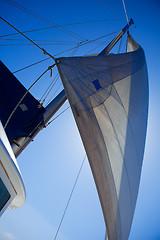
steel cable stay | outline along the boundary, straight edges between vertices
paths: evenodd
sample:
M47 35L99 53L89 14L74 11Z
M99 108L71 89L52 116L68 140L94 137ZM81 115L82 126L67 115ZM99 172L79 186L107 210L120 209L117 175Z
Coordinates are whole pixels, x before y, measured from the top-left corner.
M80 41L75 42L77 41L61 41L47 40L40 40L34 39L33 41L37 42L41 42L41 45L47 43L58 45L63 45L78 44L79 42ZM15 41L22 42L27 42L27 40L25 39L14 39L4 38L0 38L1 43L3 41L7 41L11 42Z
M61 219L58 226L54 239L55 240L56 240L60 229L62 224L68 208L70 202L76 186L81 172L82 170L82 168L84 164L86 158L86 154L85 153L85 157L84 157L79 170L73 186L70 194L65 208Z
M62 83L61 83L54 92L53 94L47 102L46 104L48 105L49 103L53 98L57 92L62 86Z
M34 45L41 50L42 50L45 55L47 55L54 60L55 60L53 56L46 51L46 50L42 48L37 44L29 38L16 28L3 18L1 16L0 19L6 23L16 31L24 37Z
M129 26L129 21L126 8L124 0L122 0L123 5L125 13L126 19Z
M65 41L67 42L55 41L57 42L53 41L49 41L47 40L45 41L46 40L42 41L45 43L40 43L37 45L41 46L46 45L50 46L49 45L51 46L54 45L58 46L56 45L66 45L64 46L69 45L77 44L77 45L80 43ZM16 43L12 44L0 44L0 46L33 46L33 44L29 43ZM93 44L97 44L102 45L106 43L107 42L93 42ZM34 40L32 41L41 42L38 40L39 41L35 40ZM17 38L16 40L12 39L13 41L17 41ZM8 40L10 39L5 39ZM2 40L1 38L0 40Z
M53 80L50 84L47 89L42 96L40 100L41 103L43 104L48 96L55 85L57 81L59 78L59 74L57 73ZM76 52L79 47L80 47L81 43L78 43L73 50L73 52L69 55L72 56L76 53ZM59 87L58 88L52 96L54 96L54 94L58 91Z
M49 57L44 59L29 65L13 72L13 74L17 73L21 71L36 65L45 61L49 60L51 58ZM116 31L114 32L113 32L109 34L103 36L93 40L88 41L82 44L81 42L81 45L78 47L80 47L87 44L96 42L98 40L109 36L118 32ZM54 56L58 56L62 54L70 51L75 49L75 47L71 48L67 50L54 55Z
M121 18L117 19L108 19L96 20L83 22L73 23L66 24L60 25L60 27L71 26L84 24L95 23L107 21L116 21L123 20L123 18L119 19ZM54 29L58 28L55 26L51 26L53 27L48 27L36 29L30 30L22 31L22 33L29 33L37 31L40 31L53 29L56 28ZM13 34L9 34L1 35L0 38L14 36L14 35L18 35L20 33L11 33Z
M13 72L12 73L14 74L26 69L36 65L50 59L50 57L46 58L35 63L29 65L20 69Z
M43 104L51 91L55 85L57 81L59 78L58 72L50 84L47 89L44 93L40 99L40 103L42 103Z
M88 41L84 42L82 42L80 46L82 47L83 46L87 44L92 43L98 40L109 36L118 32L116 31L113 32L108 34L100 37L93 40ZM69 49L54 55L54 57L56 57L62 54L70 51L75 49L75 47Z
M105 40L104 42L100 43L96 43L99 45L97 46L91 50L86 53L87 55L91 53L91 52L96 50L98 48L107 43L106 42Z
M55 26L60 30L66 33L71 36L81 40L86 40L85 38L69 30L64 28L53 22L44 17L40 16L40 15L35 13L32 11L30 11L30 10L11 0L3 0L6 2L25 12L42 21L45 22L50 25Z
M44 126L47 127L58 118L65 112L70 108L70 105L67 107L55 117Z

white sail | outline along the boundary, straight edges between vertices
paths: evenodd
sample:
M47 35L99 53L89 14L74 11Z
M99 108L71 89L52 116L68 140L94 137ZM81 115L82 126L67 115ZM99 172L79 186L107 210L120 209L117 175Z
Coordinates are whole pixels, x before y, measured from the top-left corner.
M59 58L57 61L57 66L68 98L85 148L97 188L105 220L107 235L109 240L124 240L128 239L134 212L139 185L144 149L146 133L148 109L148 81L146 65L143 49L129 36L128 43L128 53L105 56L79 57Z

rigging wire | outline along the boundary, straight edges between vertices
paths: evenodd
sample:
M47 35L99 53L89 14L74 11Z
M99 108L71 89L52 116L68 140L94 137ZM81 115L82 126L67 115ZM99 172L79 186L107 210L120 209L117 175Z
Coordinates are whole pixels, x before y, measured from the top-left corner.
M60 88L61 86L62 88L62 83L61 83L52 95L46 104L47 106L48 104L51 100L52 100L56 93Z
M23 44L0 44L0 47L9 47L12 46L10 47L15 46L33 46L33 44L30 44L27 43ZM62 43L64 44L59 43L61 44L53 43L44 43L42 44L37 44L40 46L51 46L55 45L53 46L62 45L74 45L72 44L68 44ZM101 45L105 44L105 42L101 43L99 43ZM98 45L98 41L97 43Z
M6 23L19 33L29 41L41 50L42 50L45 55L47 55L54 60L55 60L53 56L49 54L46 50L42 48L38 45L25 35L17 29L4 19L5 18L0 17L0 19Z
M59 78L59 74L58 73L55 77L56 79L55 83L53 84L54 85L50 84L46 91L41 98L41 101L44 103L44 102L51 91L56 82ZM81 43L78 43L76 47L74 48L72 54L71 52L70 56L73 56L76 52L78 48L79 46L80 48ZM62 82L60 85L55 91L51 97L48 101L47 104L48 104L58 90L62 85ZM43 100L43 102L42 99L43 98L45 94L46 94L46 96ZM48 91L47 95L46 93ZM49 89L50 87L50 91Z
M111 19L97 20L82 22L74 23L59 25L60 27L71 26L84 24L91 23L101 22L108 21L112 21L123 20L123 18L118 18L120 19ZM58 28L57 26L51 26L53 27L48 27L36 29L24 31L21 32L23 33L28 33L38 31L47 30L51 29ZM18 33L11 33L13 34L9 34L1 35L0 38L11 36L20 34Z
M55 85L57 81L59 78L58 72L55 77L52 82L51 82L49 86L45 92L42 96L40 100L40 102L44 103L49 94ZM42 102L42 98L44 98L43 100ZM45 99L44 97L45 95Z
M35 39L31 41L41 42L45 42L46 44L46 42L50 43L59 44L66 44L64 45L73 44L77 44L80 42L76 41L78 42L74 41L61 41L47 40L42 40L38 39L40 40ZM20 41L25 42L29 41L28 40L24 39L14 39L4 38L0 38L0 40L1 42L5 40L6 41L15 41L22 42Z
M43 40L41 41L45 43L42 43L38 44L39 46L42 45L74 45L72 44L76 45L75 44L79 45L81 43L72 42L68 41L64 42L66 41L55 41ZM33 46L33 44L27 43L16 43L12 44L0 44L0 46ZM20 39L22 40L18 39L10 39L13 41L27 41L22 39ZM102 45L106 43L104 42L97 42L94 44L98 44ZM40 40L31 40L34 41L40 42ZM11 40L9 39L4 39L6 40ZM3 40L3 39L0 39L0 41ZM89 40L88 43L90 43ZM80 42L83 43L85 42Z
M34 66L40 63L50 59L50 57L49 57L45 59L44 59L32 64L22 68L13 72L13 74L14 74L21 71L33 66Z
M56 82L53 84L53 87L52 85L51 87L52 84L53 83L51 83L43 95L40 100L40 102L41 100L43 104L44 103L47 97L48 96ZM79 48L82 43L78 43L76 47L74 48L72 54L71 52L70 56L73 56L76 52L78 48ZM62 83L56 90L52 96L47 103L49 102L58 90L62 85ZM58 73L55 78L57 78L56 81L57 81L59 77ZM43 102L42 100L42 99L45 95L46 94L46 97L43 99ZM46 93L47 91L48 91L47 95ZM50 87L50 91L49 89Z
M20 69L13 72L14 73L15 73L19 72L28 68L36 65L40 63L50 59L49 57L47 58L46 58L42 60L32 64ZM114 32L113 32L109 34L103 36L93 40L88 41L80 45L81 46L82 46L89 43L93 43L93 42L105 37L106 37L113 34L117 33L117 31L116 31ZM68 52L72 50L74 50L75 46L74 48L69 49L65 51L59 53L54 56L57 56L64 53Z
M101 43L97 46L85 54L87 54L87 55L91 53L91 52L96 50L98 48L106 43L107 42L103 42Z
M116 33L118 31L115 31L111 33L100 37L96 39L84 42L82 42L80 46L83 46L87 44L92 43L98 40L111 35ZM58 56L62 54L75 49L75 47L73 48L71 48L67 50L54 55L54 57ZM77 45L76 48L78 47Z
M126 17L127 23L128 21L128 25L129 25L129 21L127 13L125 4L124 0L122 0L123 5Z
M65 112L71 107L69 106L66 108L54 118L49 122L46 124L46 127L52 123L54 121Z
M40 15L35 13L32 11L30 11L30 10L11 0L3 0L6 2L23 11L42 21L48 23L50 25L55 26L60 30L70 35L71 36L81 40L84 39L82 40L86 40L85 38L69 30L64 28L53 22L44 17L40 16Z
M81 172L83 166L86 158L86 154L85 153L85 157L84 157L78 173L75 181L71 192L65 208L60 222L58 226L58 228L54 238L54 240L56 240L57 237L61 226L67 210L71 199L75 188Z
M59 74L57 73L55 77L47 89L43 95L40 100L41 101L43 102L41 103L44 103L49 94L55 85L57 81L59 78ZM71 56L73 56L77 50L78 48L79 46L80 48L81 43L78 43L76 47L75 47L73 51L70 55ZM43 101L42 100L42 98L44 98ZM44 97L45 95L45 99Z
M49 68L45 70L40 76L40 77L37 78L34 83L30 86L22 97L17 104L9 116L4 127L4 130L6 128L10 120L14 113L17 109L20 104L28 93L31 88L39 81L42 76L56 65L56 64L51 65L53 66L47 67Z
M0 47L7 47L12 46L10 47L14 46L12 47L17 46L33 46L33 44L26 43L24 44L0 44ZM67 45L67 44L62 44L48 43L44 43L42 44L37 44L40 46L47 46L60 45ZM69 44L68 45L72 45L73 44Z
M120 42L118 50L118 55L120 52L121 47L122 43L122 40L123 36L122 35Z

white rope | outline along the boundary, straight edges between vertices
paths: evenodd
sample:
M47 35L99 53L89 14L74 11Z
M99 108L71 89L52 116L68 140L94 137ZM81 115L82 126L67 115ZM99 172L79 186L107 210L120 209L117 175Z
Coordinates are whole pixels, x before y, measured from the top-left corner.
M129 26L129 21L127 13L125 4L124 0L122 0L123 5L126 17L128 24Z

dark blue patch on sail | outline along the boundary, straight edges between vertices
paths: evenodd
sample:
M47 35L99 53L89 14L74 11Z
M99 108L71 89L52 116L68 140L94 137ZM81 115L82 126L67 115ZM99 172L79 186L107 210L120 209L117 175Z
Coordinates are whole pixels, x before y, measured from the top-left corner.
M46 110L42 107L39 108L39 102L29 93L27 93L27 94L23 100L20 104L11 118L5 130L7 134L10 141L11 141L20 137L25 137L30 136L30 135L34 130L38 123L43 123L43 112ZM4 126L10 115L15 107L27 90L26 89L18 80L7 68L0 60L0 119L3 125Z
M93 83L95 88L97 89L95 90L100 90L98 89L102 88L100 84L98 79L95 80L91 82Z

